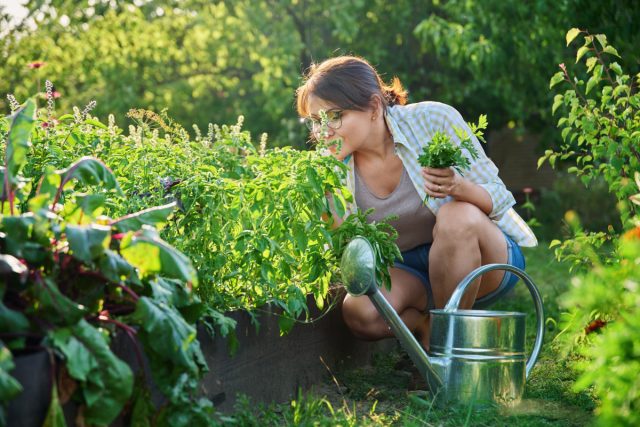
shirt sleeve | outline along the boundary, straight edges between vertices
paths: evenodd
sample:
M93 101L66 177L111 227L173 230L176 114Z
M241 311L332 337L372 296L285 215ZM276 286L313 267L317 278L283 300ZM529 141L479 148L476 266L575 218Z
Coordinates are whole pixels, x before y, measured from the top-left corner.
M477 159L473 160L469 152L463 148L463 154L470 160L470 170L463 170L462 175L486 190L490 196L493 206L489 217L493 220L499 220L515 203L515 199L498 175L498 169L491 159L487 156L479 141L461 115L456 109L448 105L440 103L433 103L437 104L430 115L430 121L434 132L440 130L446 133L456 145L460 146L462 141L455 132L456 128L462 130L471 136L471 141L478 155Z

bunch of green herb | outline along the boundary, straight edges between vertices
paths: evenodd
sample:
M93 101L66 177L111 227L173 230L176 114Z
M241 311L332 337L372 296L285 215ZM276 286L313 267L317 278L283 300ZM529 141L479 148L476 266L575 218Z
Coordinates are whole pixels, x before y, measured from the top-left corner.
M391 281L389 273L389 268L393 267L395 260L402 260L401 254L396 242L398 234L394 227L388 222L397 218L397 216L389 216L379 222L367 222L367 217L375 210L371 208L364 212L359 211L348 216L341 225L332 232L333 249L339 261L348 243L352 241L356 236L362 236L369 240L375 252L376 266L376 270L375 275L378 285L384 285L387 289L391 289Z
M447 133L440 131L435 132L430 143L423 147L423 152L418 158L420 165L424 167L437 168L443 168L452 167L461 174L463 170L469 170L470 166L469 158L463 154L462 149L466 149L473 160L478 159L478 154L471 140L471 136L465 130L455 127L453 128L460 141L459 145L455 144ZM487 126L487 120L486 115L481 115L478 120L478 124L469 123L469 126L476 137L484 143L483 131Z
M453 128L460 142L457 146L452 140L450 135L442 131L436 131L433 136L432 140L423 148L423 152L418 158L418 162L422 167L437 168L444 168L453 167L456 171L462 175L462 170L470 170L470 159L463 154L463 149L467 150L472 160L478 159L478 154L472 142L471 137L465 130L455 127ZM486 115L480 115L478 124L469 123L472 132L480 141L485 142L483 134L483 130L487 128L487 120ZM425 201L430 197L426 194Z

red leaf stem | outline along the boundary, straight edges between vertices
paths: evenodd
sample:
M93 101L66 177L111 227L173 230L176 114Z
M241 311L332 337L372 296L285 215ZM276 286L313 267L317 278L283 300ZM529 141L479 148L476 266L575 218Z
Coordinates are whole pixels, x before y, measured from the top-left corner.
M125 331L127 335L133 343L136 356L140 369L144 377L144 361L138 340L136 339L137 331L132 327L112 318L108 317L108 311L102 311L98 318L100 321L113 324Z

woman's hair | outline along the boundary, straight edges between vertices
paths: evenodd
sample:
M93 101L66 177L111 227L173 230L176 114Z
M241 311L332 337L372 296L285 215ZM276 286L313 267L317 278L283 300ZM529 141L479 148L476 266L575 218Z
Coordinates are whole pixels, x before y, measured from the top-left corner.
M341 56L326 60L319 64L312 64L305 75L304 84L298 88L296 92L298 113L302 116L308 116L308 100L311 95L315 96L334 105L339 108L364 111L370 108L372 96L376 94L380 96L385 106L407 104L407 91L403 88L399 79L395 76L389 86L384 83L375 69L364 59L352 56Z

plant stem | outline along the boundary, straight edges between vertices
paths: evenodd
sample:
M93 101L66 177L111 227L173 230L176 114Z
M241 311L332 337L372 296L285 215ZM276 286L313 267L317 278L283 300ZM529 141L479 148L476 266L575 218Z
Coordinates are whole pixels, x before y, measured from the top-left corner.
M127 286L122 283L118 283L117 285L133 298L133 299L136 303L140 298L131 288Z
M136 339L137 331L132 327L124 323L114 319L110 318L107 315L101 314L98 316L98 320L102 322L114 324L115 326L120 328L125 331L127 335L131 340L133 344L136 355L137 360L144 378L146 378L144 371L144 361L141 350L139 346L138 340Z

